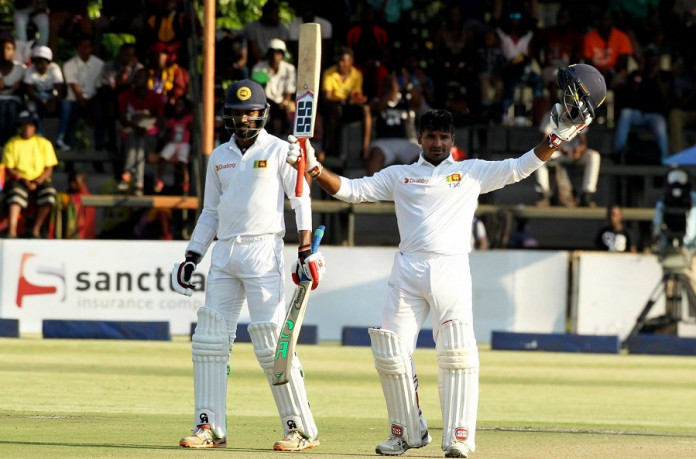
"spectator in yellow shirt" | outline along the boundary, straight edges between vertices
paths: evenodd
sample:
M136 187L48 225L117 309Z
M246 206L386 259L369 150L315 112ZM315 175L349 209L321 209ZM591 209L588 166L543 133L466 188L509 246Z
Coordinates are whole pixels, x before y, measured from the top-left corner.
M41 238L41 230L56 201L56 191L51 182L53 168L58 162L51 142L40 136L36 135L37 121L34 115L28 111L23 111L19 113L20 134L10 139L4 147L2 161L8 177L7 202L9 210L9 224L7 234L7 238L16 238L19 219L21 212L28 207L29 201L34 201L38 207L31 232L27 235L31 238Z
M354 65L354 54L350 48L344 47L339 52L337 63L324 72L322 80L322 95L319 99L322 106L322 114L325 124L323 148L327 155L344 156L349 152L339 152L339 135L341 125L349 122L362 121L362 129L361 158L369 149L372 119L369 105L366 97L363 93L363 75Z

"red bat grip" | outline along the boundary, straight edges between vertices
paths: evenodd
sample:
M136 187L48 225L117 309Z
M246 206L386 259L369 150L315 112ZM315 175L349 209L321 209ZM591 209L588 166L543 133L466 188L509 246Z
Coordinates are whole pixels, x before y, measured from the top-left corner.
M297 179L295 189L295 195L298 197L302 196L304 179L306 164L306 150L305 148L306 138L299 138L300 152L300 156L297 163Z

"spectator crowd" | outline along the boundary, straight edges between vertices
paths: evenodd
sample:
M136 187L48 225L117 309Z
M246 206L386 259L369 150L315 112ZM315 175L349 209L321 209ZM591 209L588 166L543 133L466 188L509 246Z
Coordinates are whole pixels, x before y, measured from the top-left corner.
M419 154L415 134L420 113L436 107L452 111L457 125L525 125L544 132L548 112L557 99L555 69L575 63L590 63L604 74L610 97L598 113L597 125L615 129L611 151L595 151L584 144L549 163L559 168L578 162L588 165L576 200L559 202L593 206L600 156L619 162L637 162L651 150L657 163L693 144L688 135L696 122L696 31L696 1L680 0L549 2L530 0L457 1L393 0L298 0L286 2L265 1L260 16L236 29L216 29L215 77L217 101L232 82L248 77L265 87L271 115L265 129L282 138L292 132L299 27L308 21L321 24L322 66L320 109L313 142L322 158L343 162L357 157L370 175L395 162L410 162ZM194 179L189 169L194 121L192 79L200 76L192 71L202 50L190 39L203 33L192 2L181 0L102 0L100 11L90 13L88 0L15 0L13 8L4 10L6 29L0 33L0 146L4 147L30 118L38 134L48 138L58 155L91 149L112 159L116 192L187 194ZM345 151L345 125L360 125L356 151ZM538 179L540 202L549 204L551 190L548 174ZM225 142L228 135L216 122L216 141ZM92 164L96 173L104 173L102 162ZM152 178L147 173L146 163L154 163ZM68 160L65 171L73 170Z

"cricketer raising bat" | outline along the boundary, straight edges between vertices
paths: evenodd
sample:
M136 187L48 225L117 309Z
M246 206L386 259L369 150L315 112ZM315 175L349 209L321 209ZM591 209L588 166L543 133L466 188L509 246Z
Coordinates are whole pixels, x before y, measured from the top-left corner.
M286 384L292 365L292 359L294 355L297 341L304 317L312 285L312 281L307 279L303 274L300 283L296 286L285 321L280 334L275 353L273 369L273 385L279 385ZM311 248L313 254L317 251L324 233L325 225L320 225L315 231L313 238Z
M300 148L300 156L297 166L297 180L295 190L296 196L302 196L305 171L305 141L313 136L317 107L321 66L321 38L320 27L318 23L305 23L300 26L299 35L297 75L296 110L293 134L299 140Z

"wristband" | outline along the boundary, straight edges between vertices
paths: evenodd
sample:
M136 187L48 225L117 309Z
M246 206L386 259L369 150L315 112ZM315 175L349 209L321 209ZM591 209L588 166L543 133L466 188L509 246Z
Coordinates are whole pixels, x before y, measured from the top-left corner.
M323 166L320 164L316 165L311 171L308 172L309 176L314 179L318 178L322 173L323 171Z
M306 250L310 250L311 249L311 245L309 244L301 246L299 246L298 251L298 252L302 252Z
M548 135L549 147L552 148L558 148L563 141L561 138L556 135L552 133Z

